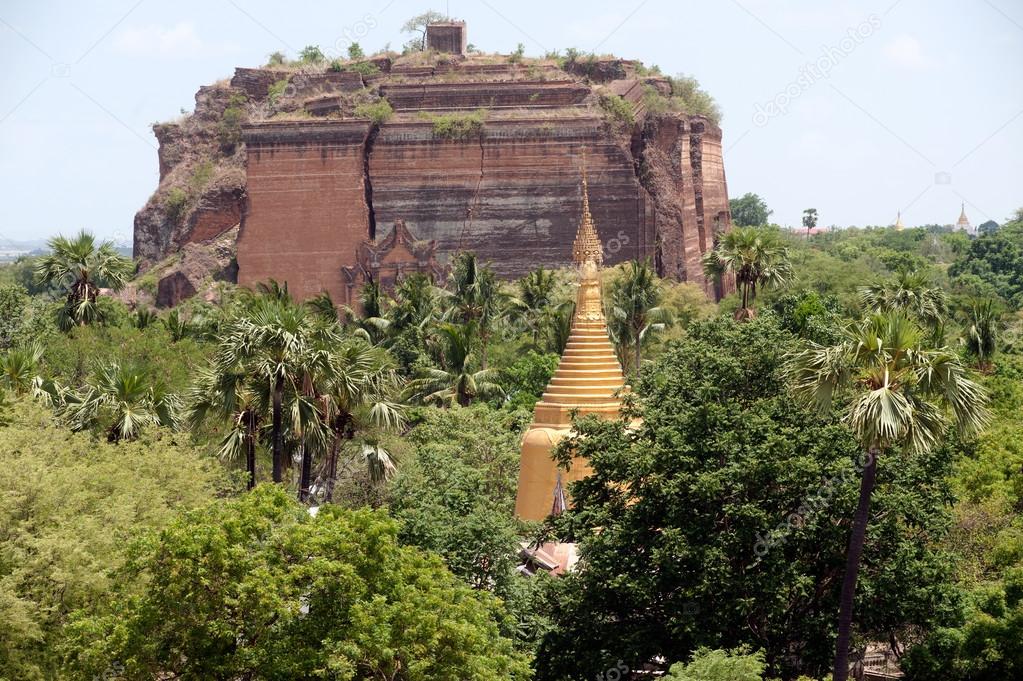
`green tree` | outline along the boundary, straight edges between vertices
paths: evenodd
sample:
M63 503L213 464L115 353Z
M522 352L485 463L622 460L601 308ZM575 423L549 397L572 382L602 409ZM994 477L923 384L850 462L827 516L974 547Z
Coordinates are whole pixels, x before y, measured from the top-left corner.
M733 223L740 227L754 227L766 225L770 216L773 212L762 198L753 193L747 193L741 197L729 200L729 208Z
M609 288L607 299L609 330L619 348L619 353L623 359L631 358L633 370L639 371L641 367L643 342L650 336L665 329L672 320L667 310L660 306L662 296L659 281L649 262L631 261L620 275L613 280Z
M289 459L285 446L285 400L291 403L293 430L314 435L321 434L314 400L310 393L309 379L317 372L325 370L328 365L328 353L323 344L329 335L326 327L318 324L307 308L292 301L286 290L271 288L261 293L237 317L226 323L214 360L217 373L223 374L240 371L250 377L250 381L268 385L272 459L272 480L283 483L285 466Z
M348 339L334 344L328 357L328 367L317 389L321 415L331 435L321 475L317 479L317 489L322 489L325 501L331 501L338 475L338 458L343 446L361 437L356 444L358 457L366 464L370 480L378 485L392 474L395 468L391 455L381 444L378 437L379 432L398 431L405 423L403 407L398 400L403 385L393 359L383 348L370 346L361 339ZM311 481L308 459L304 461L301 490L309 490Z
M838 622L838 633L833 674L835 681L848 679L854 600L876 478L878 458L886 453L925 452L936 445L950 425L963 435L979 431L987 419L987 395L971 378L957 355L946 348L928 348L920 327L901 313L889 313L874 315L852 329L841 343L828 347L815 344L790 356L789 371L795 392L822 412L829 412L848 390L851 398L840 403L844 418L868 457L862 472L859 499L849 540Z
M348 46L347 50L348 58L351 60L359 60L365 58L365 54L361 46L358 42L353 42Z
M735 228L722 237L715 249L706 253L703 258L703 267L708 276L720 277L728 273L734 274L741 296L741 306L736 312L736 319L749 319L756 315L753 306L758 287L763 288L782 285L793 275L787 247L782 242L779 232L773 228Z
M949 274L953 281L966 282L973 278L990 286L992 290L1018 310L1023 304L1023 220L1018 219L1007 223L995 232L981 235L969 242L969 246L962 258L956 260L948 270Z
M541 266L531 271L517 282L518 296L513 298L509 301L514 316L521 320L529 331L534 346L538 345L540 337L549 323L554 305L558 282L554 271L545 269Z
M403 33L419 34L410 40L405 46L405 51L424 51L426 48L426 29L429 24L447 20L447 16L433 10L432 9L408 19L400 28Z
M248 489L255 487L257 476L257 449L259 442L259 430L268 398L264 384L252 380L241 365L229 366L211 361L210 366L199 370L187 396L187 420L194 432L214 418L229 425L218 452L221 459L235 460L245 457Z
M0 350L11 348L15 345L23 320L23 316L28 305L29 299L27 291L21 285L14 285L0 287Z
M321 49L315 45L308 45L300 51L299 56L302 62L314 64L325 61L325 57Z
M947 317L949 304L947 293L943 289L933 286L925 274L903 270L896 275L895 279L859 288L860 301L863 307L870 312L884 312L899 311L915 318L932 330L940 330Z
M489 590L504 598L512 587L512 580L521 578L513 571L518 547L517 527L513 512L518 476L518 464L522 423L521 414L500 413L482 403L468 408L439 409L421 408L414 410L407 439L410 450L390 489L390 512L400 524L399 539L404 543L440 553L451 571L474 588Z
M495 327L500 321L504 313L505 296L500 290L495 273L486 265L481 263L473 252L462 252L456 255L452 265L451 280L451 300L450 315L459 322L476 331L479 339L481 368L486 369L488 360L488 347L495 333Z
M51 381L43 382L36 394L51 403L59 420L77 432L97 427L102 428L110 442L137 439L144 430L161 426L174 429L181 425L181 403L178 396L168 391L165 383L142 368L125 366L113 361L98 368L91 381L77 389Z
M260 486L237 501L213 504L185 515L150 541L140 544L126 576L147 580L147 589L137 593L115 590L108 607L78 616L68 628L67 668L81 678L103 673L112 659L122 661L124 679L151 679L154 675L181 678L303 678L420 681L472 678L480 681L529 678L528 663L498 631L504 612L497 601L460 583L435 556L397 544L397 525L380 512L350 511L327 504L313 517L278 487Z
M118 255L111 241L97 244L95 237L83 230L74 239L61 236L53 237L47 242L50 253L38 259L35 266L35 274L38 281L46 285L60 286L66 289L66 302L58 319L62 328L67 329L74 325L83 325L96 321L99 316L97 301L100 287L105 286L116 291L121 289L134 271L131 260Z
M990 299L974 302L968 314L967 324L964 330L964 343L967 353L974 358L977 366L982 369L990 369L992 360L997 347L997 339L1000 317L994 301Z
M823 419L794 401L783 380L784 352L797 341L766 315L745 324L722 318L695 324L642 371L635 385L638 412L615 422L586 417L575 422L577 434L556 451L563 465L572 453L588 461L593 474L569 487L573 506L554 527L560 537L577 541L585 568L558 580L558 592L550 609L556 625L545 637L537 656L538 679L590 679L621 661L633 670L657 659L661 669L686 660L697 647L762 649L773 677L790 678L804 673L819 678L830 663L847 528L833 521L855 508L857 443L847 428L835 419ZM866 640L885 640L909 630L953 621L957 603L950 557L939 545L950 521L948 512L950 457L938 452L880 470L893 489L877 495L880 516L869 537L863 578L870 609L861 619Z
M501 386L496 381L498 370L486 369L473 370L473 344L477 334L474 323L462 324L442 323L436 326L442 353L441 367L424 367L419 373L419 377L409 384L410 393L425 402L446 406L467 406L477 399L484 399L503 393Z
M814 208L809 208L804 210L802 218L802 225L807 231L807 238L809 238L813 229L817 226L818 220L818 211Z
M53 423L52 415L35 403L24 399L13 402L10 423L0 430L0 449L4 463L0 472L0 562L0 677L29 681L66 678L58 673L59 647L64 639L64 627L73 611L92 608L108 600L116 584L126 592L143 587L120 572L126 560L124 546L148 531L162 529L178 510L193 508L233 491L222 468L201 449L161 431L146 431L138 441L109 443L85 433L73 434Z
M918 644L910 648L900 663L907 681L923 681L934 679L945 681L997 681L1020 678L1023 673L1023 647L1019 644L1023 639L1023 569L1008 570L1004 584L979 586L971 596L971 603L966 620L961 626L941 628L931 632Z

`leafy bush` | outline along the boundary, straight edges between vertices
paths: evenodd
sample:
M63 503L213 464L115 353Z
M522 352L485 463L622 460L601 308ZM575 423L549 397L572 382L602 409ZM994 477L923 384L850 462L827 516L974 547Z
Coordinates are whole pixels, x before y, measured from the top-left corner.
M180 187L171 187L164 196L163 206L170 220L175 223L180 223L187 212L189 203L189 196L187 192Z
M319 47L315 45L309 45L304 47L299 54L300 60L305 63L318 63L325 60L325 56Z
M349 59L354 60L359 60L364 58L365 54L361 46L358 42L354 42L347 48L347 52Z
M289 82L287 78L283 78L276 81L269 86L267 99L271 106L276 106L280 98L284 94Z
M387 99L380 99L374 102L361 103L356 106L354 111L354 115L359 118L367 118L377 125L384 124L393 114L393 109Z
M232 153L241 140L241 125L246 119L245 105L247 98L243 93L231 94L228 104L223 113L218 128L218 137L221 148L225 153Z
M0 350L11 348L15 343L21 324L23 315L28 304L29 298L27 292L23 287L16 285L0 287Z
M286 57L284 53L279 51L275 51L268 56L267 67L282 66L286 64Z
M375 63L366 61L364 62L358 62L349 66L348 65L348 70L360 73L363 77L367 77L379 74L381 72L379 67Z
M532 409L546 387L557 368L559 360L558 355L553 353L541 354L530 349L525 355L521 355L515 362L501 371L500 385L505 389L507 400L506 405L512 409L521 408Z
M423 112L420 116L432 122L434 136L454 140L465 140L482 135L487 113L485 109L479 109L470 113L454 113L439 115Z
M520 42L517 46L516 50L509 56L509 62L513 64L517 64L522 62L524 56L525 48L524 44Z
M751 654L748 648L727 650L700 648L694 653L690 663L678 663L672 666L667 675L663 677L665 681L761 681L765 668L763 650Z
M625 127L633 125L635 121L635 113L632 105L623 98L613 94L607 93L602 93L599 98L599 105L603 111L608 122L617 127Z

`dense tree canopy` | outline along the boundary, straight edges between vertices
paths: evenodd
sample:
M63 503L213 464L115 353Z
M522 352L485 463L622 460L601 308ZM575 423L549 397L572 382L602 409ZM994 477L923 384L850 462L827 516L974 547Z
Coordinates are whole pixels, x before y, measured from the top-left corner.
M730 199L729 206L733 223L737 226L743 227L767 225L769 217L773 212L761 197L752 193L748 193L738 198Z
M819 418L793 404L781 377L782 353L794 340L767 317L744 325L720 320L698 325L643 372L639 385L641 425L585 420L579 424L580 435L559 450L587 457L595 474L571 487L575 507L559 525L580 541L586 568L564 580L557 626L541 648L538 679L587 678L621 659L633 669L659 655L674 663L698 646L763 648L770 668L788 678L799 672L822 672L830 661L834 619L861 452L848 430L836 421ZM881 468L885 491L877 496L878 520L869 537L864 572L862 633L883 640L909 626L952 620L955 600L947 556L935 546L948 529L947 460L935 455Z
M503 613L497 601L466 586L449 573L438 558L397 544L397 525L383 514L324 506L313 516L281 488L262 486L235 501L213 504L184 515L156 537L139 545L126 575L147 578L147 589L137 593L116 590L108 608L75 619L65 648L72 673L81 677L106 673L113 661L119 661L121 678L142 680L165 674L184 679L286 679L290 678L426 680L477 679L481 681L529 678L528 664L497 629Z
M137 442L112 444L96 440L86 433L72 434L52 423L47 411L24 401L14 404L6 427L0 427L0 600L0 678L27 680L56 678L57 651L69 613L78 608L91 608L106 600L116 584L127 594L140 584L119 572L124 564L123 545L148 530L162 528L179 511L207 502L230 487L221 466L204 452L164 432L154 432Z

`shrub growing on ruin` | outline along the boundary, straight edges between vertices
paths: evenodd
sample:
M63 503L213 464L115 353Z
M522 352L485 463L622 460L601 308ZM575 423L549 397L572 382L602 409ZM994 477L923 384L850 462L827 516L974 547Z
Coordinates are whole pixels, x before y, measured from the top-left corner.
M288 84L288 78L283 78L270 85L268 89L267 100L271 106L275 106L280 98L284 93Z
M366 102L358 104L355 108L354 115L359 118L369 118L374 124L379 125L387 121L393 113L393 109L386 99L381 99L374 102Z
M479 109L470 113L455 113L439 115L430 114L424 112L423 117L432 122L434 135L445 139L460 140L470 139L481 135L484 127L486 116L486 109Z
M617 95L606 93L601 94L598 102L600 107L604 112L606 121L617 127L625 127L633 125L635 121L635 116L633 108L631 104Z

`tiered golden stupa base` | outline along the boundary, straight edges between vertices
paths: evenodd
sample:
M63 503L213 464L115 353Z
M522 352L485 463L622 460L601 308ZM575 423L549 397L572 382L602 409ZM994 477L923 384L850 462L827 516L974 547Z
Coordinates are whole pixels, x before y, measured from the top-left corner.
M551 514L560 470L550 456L558 442L572 432L572 412L580 415L597 414L605 418L615 418L619 413L620 401L617 395L624 387L624 377L610 340L602 314L591 314L592 319L583 318L584 305L581 294L570 337L555 373L535 410L534 421L523 440L516 510L517 516L529 520L542 520ZM560 471L561 481L564 487L589 475L592 471L585 461L575 459L569 471Z

